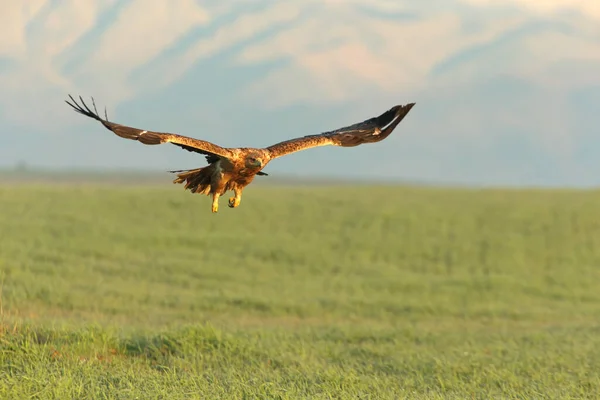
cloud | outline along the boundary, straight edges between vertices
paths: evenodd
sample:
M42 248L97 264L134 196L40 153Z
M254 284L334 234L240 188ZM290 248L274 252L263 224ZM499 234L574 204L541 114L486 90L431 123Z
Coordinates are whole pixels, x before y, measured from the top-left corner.
M567 12L576 12L589 18L600 19L600 3L596 1L584 0L461 0L469 4L479 6L504 6L511 5L516 6L530 12L551 16Z
M128 84L129 74L155 57L179 39L193 28L206 23L211 19L208 13L193 0L182 0L175 2L165 0L152 3L151 7L147 7L147 0L134 0L124 7L108 30L103 34L97 49L89 59L79 69L76 75L91 76L102 86L107 79L111 82L110 90L119 92L115 95L121 102L135 94ZM102 94L102 87L93 87L95 91Z
M523 62L520 66L521 72L548 85L571 86L587 85L599 81L597 71L593 73L575 74L568 76L557 77L555 67L565 61L576 63L600 62L600 37L593 40L577 37L559 32L544 32L532 37L523 38L522 46L528 55L527 59L530 63Z
M195 0L153 2L151 8L140 0L118 3L114 0L75 0L50 3L36 0L28 3L29 7L10 6L5 18L9 30L0 47L18 66L0 80L5 93L17 93L27 103L33 102L33 92L43 85L49 93L82 89L115 105L142 93L167 87L181 79L201 61L231 51L231 60L240 68L264 65L269 71L240 89L241 98L254 104L257 97L267 109L301 103L322 104L352 101L365 97L376 98L382 94L402 92L406 96L414 96L421 91L453 84L459 79L467 80L499 66L462 63L459 67L441 74L431 74L437 67L457 55L479 47L492 46L508 34L528 24L528 16L522 13L494 15L486 10L497 3L492 0L463 0L452 8L447 3L437 8L424 3L397 2L390 0L318 0L281 2L263 1L253 8L237 1L225 4L208 2L201 8ZM598 24L578 23L575 33L548 32L524 33L514 40L503 61L504 72L552 83L552 66L566 59L591 60L600 55L598 39L593 37ZM531 12L551 12L564 9L596 10L589 2L548 1L544 3L513 0L514 5L531 8ZM25 124L32 119L17 109L5 113ZM101 17L108 9L115 14L109 25L98 27ZM480 10L474 15L468 12L456 13L458 4L467 4ZM592 72L572 78L584 84L595 79ZM486 21L474 29L464 29L468 21ZM64 70L64 59L75 58L71 68ZM97 31L93 40L84 36L93 30ZM85 52L76 50L93 45L93 50ZM29 34L25 35L26 24L30 24ZM560 48L559 52L550 51L549 47ZM378 11L370 15L365 10Z
M55 114L43 103L51 101L52 94L58 89L65 91L71 87L69 77L62 76L55 63L56 57L67 49L84 33L92 27L100 11L111 4L113 0L79 0L75 1L63 1L54 6L51 2L31 1L17 12L11 5L8 13L19 22L20 26L16 29L12 28L7 38L15 43L9 55L15 66L6 74L0 76L0 88L7 96L0 100L5 117L20 124L48 129Z
M61 1L60 6L50 9L33 29L33 37L29 39L28 48L31 57L34 53L44 60L51 61L58 55L67 50L86 32L93 27L100 13L113 4L116 0L104 0L100 1L94 0Z
M242 15L238 15L225 25L219 26L207 37L201 38L179 54L164 60L148 70L139 72L146 77L143 82L151 81L158 82L162 87L171 84L182 76L196 63L201 60L212 56L217 53L226 51L233 46L252 39L268 30L291 23L295 20L304 8L299 2L278 2L257 11L251 11ZM221 8L220 13L229 12L235 13L235 9L227 9Z
M45 4L40 1L30 2L28 7L10 6L7 14L10 28L9 35L4 35L6 43L16 43L0 47L17 66L0 78L0 89L11 97L3 101L4 116L25 125L51 129L53 112L39 106L35 108L23 108L24 104L42 104L56 101L56 95L62 97L78 87L101 96L110 94L121 102L134 94L128 85L128 73L158 54L194 26L206 22L209 17L193 0L182 0L175 3L165 0L153 2L151 7L146 7L146 2L133 0L120 9L117 18L104 32L99 41L99 45L84 62L77 63L79 67L69 74L64 73L60 62L84 35L97 25L101 14L116 4L116 0L73 0Z
M26 26L44 6L47 0L30 0L24 3L18 2L6 2L2 7L2 11L0 14L0 24L3 30L0 36L0 56L15 58L24 56L26 49Z
M246 46L237 59L243 65L283 59L287 61L286 65L263 79L253 83L246 94L249 99L256 97L268 99L267 106L285 106L299 101L325 103L333 101L346 101L375 92L393 92L416 93L427 85L432 85L429 74L434 66L462 49L491 41L506 30L522 22L525 18L519 17L490 22L483 30L471 33L462 31L462 20L454 13L441 13L407 21L365 19L359 9L345 8L336 4L337 9L325 9L297 22L284 31L255 45ZM333 20L329 17L332 13L341 17Z

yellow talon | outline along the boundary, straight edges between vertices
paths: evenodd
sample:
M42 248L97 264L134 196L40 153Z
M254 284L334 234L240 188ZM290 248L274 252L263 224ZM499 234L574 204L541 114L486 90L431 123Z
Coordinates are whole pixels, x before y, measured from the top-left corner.
M212 207L212 211L213 213L217 213L218 211L218 204L213 204Z
M229 207L234 208L238 206L240 202L235 197L231 197L230 199L229 197L229 201L228 203Z

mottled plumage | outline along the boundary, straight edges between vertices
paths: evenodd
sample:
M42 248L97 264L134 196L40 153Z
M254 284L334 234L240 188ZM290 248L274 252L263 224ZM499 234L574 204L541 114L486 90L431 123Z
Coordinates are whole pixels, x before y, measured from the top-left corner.
M185 188L193 193L212 195L212 211L217 213L219 197L231 189L235 195L229 199L229 207L237 207L240 203L243 188L252 182L256 175L268 175L261 170L273 159L299 151L315 147L330 145L345 147L352 147L367 143L379 142L389 136L416 103L397 105L377 117L332 131L297 138L281 142L265 148L224 148L206 141L171 133L163 133L144 130L110 122L105 114L104 120L100 117L94 104L94 112L89 108L80 96L81 106L69 95L73 103L66 101L75 111L100 122L108 129L123 138L135 140L147 145L155 145L165 143L171 143L189 151L204 154L209 165L205 167L189 170L169 171L178 174L173 183L185 183Z

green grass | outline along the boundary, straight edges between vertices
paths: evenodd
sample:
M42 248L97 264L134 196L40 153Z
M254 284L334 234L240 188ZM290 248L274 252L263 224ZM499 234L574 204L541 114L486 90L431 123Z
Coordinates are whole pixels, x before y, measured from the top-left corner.
M245 191L240 209L230 210L224 197L219 214L211 215L209 198L191 195L168 183L146 187L21 184L0 186L0 279L1 283L0 398L76 399L305 398L433 399L496 398L600 398L600 193L591 191L539 191L420 189L379 186L300 187L252 186Z

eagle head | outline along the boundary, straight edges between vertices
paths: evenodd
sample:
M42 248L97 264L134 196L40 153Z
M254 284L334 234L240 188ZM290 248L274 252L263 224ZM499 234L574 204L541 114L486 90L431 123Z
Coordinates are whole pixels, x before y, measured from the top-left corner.
M264 166L263 161L262 155L257 153L249 153L245 159L245 161L246 167L251 168L261 168Z

